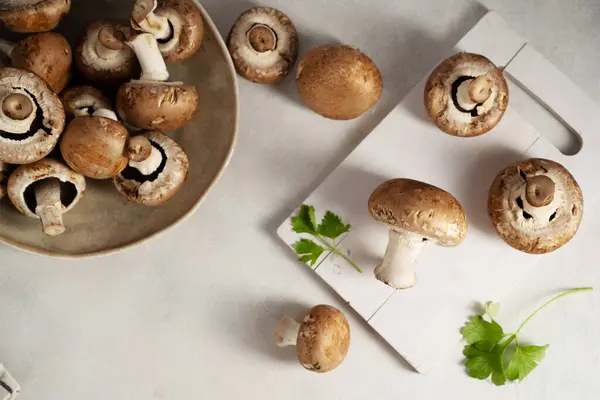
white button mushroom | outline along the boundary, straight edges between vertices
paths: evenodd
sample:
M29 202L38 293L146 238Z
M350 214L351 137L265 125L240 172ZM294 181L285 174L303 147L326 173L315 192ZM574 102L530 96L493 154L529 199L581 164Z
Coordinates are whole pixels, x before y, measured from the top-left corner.
M43 32L53 30L68 13L71 5L71 0L7 0L0 2L0 22L13 31L25 33Z
M295 345L299 363L307 370L320 373L331 371L341 364L347 354L350 343L350 327L345 317L341 311L331 306L325 305L317 305L310 310L300 324L288 316L284 316L279 322L275 334L275 341L278 346L282 347Z
M65 90L60 96L67 118L71 119L76 117L93 115L97 111L103 109L111 110L111 104L109 99L99 90L90 86L77 86Z
M369 212L376 220L385 223L389 230L389 240L387 249L382 263L375 268L375 274L377 279L396 289L406 289L412 287L416 282L416 275L414 271L414 265L417 258L430 239L442 246L453 247L458 246L465 238L468 226L465 212L459 201L446 191L429 184L409 179L392 179L377 187L371 195L368 202Z
M65 120L65 113L60 100L57 96L40 77L33 73L18 69L8 68L0 68L0 142L0 161L12 164L24 164L34 162L48 155L54 148L64 128Z
M246 11L237 19L228 36L227 45L237 72L244 78L253 82L264 83L273 83L279 81L285 77L293 67L296 61L298 53L298 39L296 29L292 21L283 13L273 8L255 7Z
M21 388L18 383L6 369L1 363L0 366L0 391L5 391L1 398L4 400L13 400L20 394Z
M114 179L115 186L120 193L132 202L149 206L157 206L163 204L174 196L178 192L185 181L189 170L188 158L182 148L172 139L160 132L150 131L131 138L129 146L129 156L130 160L127 167L118 174Z
M133 33L130 27L107 21L98 21L88 26L75 51L75 61L78 71L87 79L92 82L110 86L120 84L133 78L139 74L140 67L133 51L124 42Z
M59 93L66 87L71 77L72 57L71 47L65 38L59 34L52 32L31 35L17 43L13 43L0 38L0 52L4 54L11 59L11 66L33 72L45 80L55 93Z
M200 47L204 33L204 26L201 12L194 2L190 0L162 0L159 9L157 0L134 0L131 22L133 29L154 35L158 43L159 50L167 62L180 62L192 56Z
M296 77L297 88L301 99L310 108L317 113L327 118L338 120L349 120L359 117L373 107L378 101L382 94L383 84L381 73L373 61L358 49L350 46L335 44L327 44L314 47L303 57L299 64Z
M117 94L116 106L119 116L125 121L142 129L153 130L174 130L182 127L191 121L198 108L198 94L194 86L184 84L180 82L164 82L170 78L165 63L158 49L156 39L150 34L140 34L133 37L126 42L134 50L141 64L142 72L140 80L135 80L121 86Z
M575 179L565 167L553 161L534 158L508 166L496 177L489 192L488 211L495 229L503 240L512 247L527 253L538 254L552 252L567 243L576 233L583 217L583 194Z
M431 118L442 131L451 135L466 137L476 136L486 133L499 123L508 105L508 87L501 69L484 56L470 53L459 53L442 62L430 75L425 86L425 105Z
M10 200L19 211L27 216L41 219L44 234L52 236L62 234L65 230L62 216L76 205L81 198L86 186L85 178L61 163L55 160L47 158L34 163L20 166L10 176L7 187Z

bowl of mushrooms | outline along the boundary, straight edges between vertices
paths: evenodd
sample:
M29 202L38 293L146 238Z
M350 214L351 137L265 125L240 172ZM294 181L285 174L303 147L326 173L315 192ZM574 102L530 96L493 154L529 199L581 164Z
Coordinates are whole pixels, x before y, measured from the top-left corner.
M196 0L100 0L92 2L81 0L12 0L0 3L0 185L0 241L28 251L52 256L79 257L110 253L141 242L174 225L193 212L227 165L234 147L238 120L237 89L235 70L226 46L209 16Z

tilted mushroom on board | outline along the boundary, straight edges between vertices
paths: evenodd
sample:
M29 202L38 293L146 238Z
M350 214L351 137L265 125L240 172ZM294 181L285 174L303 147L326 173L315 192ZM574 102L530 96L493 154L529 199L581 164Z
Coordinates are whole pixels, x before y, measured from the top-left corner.
M447 192L430 184L410 179L392 179L378 186L371 195L368 202L368 209L374 219L385 224L389 230L389 240L383 262L375 268L375 274L377 279L396 289L406 289L412 287L416 282L416 275L414 269L414 265L419 255L428 242L432 241L441 246L452 247L458 246L465 238L468 227L465 211L457 199Z
M550 160L534 158L508 166L500 172L492 184L488 200L488 211L495 229L502 239L511 246L526 253L539 254L551 252L561 247L573 238L579 228L583 214L583 195L581 189L575 179L564 166Z
M327 44L313 47L301 60L297 68L296 81L299 95L303 102L315 112L327 118L338 120L349 120L359 117L370 109L378 102L383 90L383 83L381 73L373 61L358 49L350 46L337 44Z
M65 230L63 215L72 209L81 198L86 187L86 182L83 176L73 171L63 164L51 158L47 158L34 163L20 166L12 173L8 181L8 194L13 205L24 215L41 220L44 233L51 236L62 234Z
M507 85L502 69L498 68L493 62L481 55L469 53L459 53L442 62L431 74L426 83L424 96L425 106L430 117L440 130L451 135L466 137L478 136L489 131L499 123L508 105L509 98Z
M139 74L140 69L138 61L132 49L123 42L133 34L131 27L108 21L97 21L88 26L83 37L79 42L75 51L75 61L77 69L85 78L92 82L105 86L120 84L133 78Z
M111 110L111 101L99 90L90 86L76 86L68 89L61 93L60 97L68 119L72 119L76 117L93 115L97 111L103 109Z
M17 43L13 43L0 38L0 52L4 54L11 59L11 66L33 72L45 80L54 92L59 93L66 87L71 77L72 61L72 52L71 47L67 41L62 35L52 32L48 32L31 35Z
M277 326L275 334L275 342L280 347L295 346L299 363L307 370L320 373L331 371L341 364L348 351L351 337L349 324L342 312L334 307L326 305L318 305L310 309L300 324L289 316L282 317Z
M200 47L204 34L204 24L200 10L192 0L163 0L159 2L155 0L134 0L131 22L132 27L136 30L154 35L158 43L159 50L167 62L180 62L192 56Z
M3 0L0 4L0 21L8 28L16 32L29 33L50 31L55 28L59 23L69 12L71 5L71 0Z
M165 203L177 193L187 178L189 167L187 156L181 147L172 139L158 131L150 131L131 138L130 153L130 160L127 167L118 174L114 179L115 186L120 193L132 202L149 206L157 206Z
M290 18L277 9L264 7L254 7L241 14L231 29L227 39L227 45L236 70L241 76L250 81L260 83L274 83L284 78L293 68L298 56L298 38L296 29Z
M141 65L142 73L139 80L134 80L121 86L117 94L116 106L119 116L125 121L142 129L153 130L174 130L182 127L191 121L197 110L199 98L195 87L181 82L166 82L169 78L169 73L158 49L156 40L152 34L140 34L134 36L126 42L135 52Z
M65 113L60 99L39 76L31 72L12 68L0 68L0 161L12 164L26 164L42 159L52 151L57 143L65 125Z

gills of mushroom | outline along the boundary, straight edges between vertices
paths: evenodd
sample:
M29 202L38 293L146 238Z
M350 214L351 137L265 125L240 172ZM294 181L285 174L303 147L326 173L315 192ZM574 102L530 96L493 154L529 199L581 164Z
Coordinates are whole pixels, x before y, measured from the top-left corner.
M169 74L164 60L161 54L155 37L151 34L140 34L134 36L125 43L133 50L137 57L142 70L140 81L167 81L169 78Z
M457 246L464 240L468 228L465 211L456 198L442 189L426 183L409 179L393 179L383 183L373 191L368 202L369 211L374 219L386 225L389 230L389 239L387 249L382 263L375 268L375 275L377 279L396 289L406 289L412 287L416 281L414 266L416 260L428 241L432 241L442 246L451 247Z
M41 220L43 226L43 230L46 235L55 236L64 233L65 229L62 216L65 208L61 201L61 194L60 181L57 179L45 179L34 188L35 197L37 204L35 212Z

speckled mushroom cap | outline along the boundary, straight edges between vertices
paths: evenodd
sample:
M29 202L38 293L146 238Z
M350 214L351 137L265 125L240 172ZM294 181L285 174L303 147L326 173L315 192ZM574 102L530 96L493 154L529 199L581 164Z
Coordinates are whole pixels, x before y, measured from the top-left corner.
M3 0L0 4L0 21L7 27L16 32L21 32L25 33L49 31L55 28L63 17L69 12L71 4L71 0Z
M489 191L488 210L493 224L500 237L509 245L524 252L535 254L547 253L555 250L567 243L577 232L583 216L583 194L574 177L561 165L553 161L534 158L508 166L498 174Z
M88 80L104 85L114 85L131 79L139 74L140 68L138 61L132 49L121 41L132 35L132 29L127 26L108 21L97 21L88 26L83 37L79 42L75 51L75 63L78 71Z
M63 92L60 97L67 117L71 119L75 117L92 115L96 111L100 109L112 109L110 100L99 90L90 86L78 86L67 89Z
M425 105L429 115L438 127L447 134L465 137L477 136L486 133L499 123L508 105L508 87L501 69L484 56L470 53L459 53L442 62L430 75L425 86Z
M23 165L19 167L10 175L7 186L9 198L15 207L23 214L33 218L39 218L35 211L35 202L32 203L26 199L26 191L29 186L44 179L53 178L58 178L62 183L71 183L74 190L69 191L70 196L60 196L65 208L63 213L67 212L76 205L81 198L86 188L86 181L83 176L73 171L61 162L47 158L31 164Z
M33 111L23 120L14 119L5 113L4 108L0 106L0 160L10 164L27 164L41 159L50 153L56 145L65 125L65 113L59 98L48 86L45 82L34 73L12 68L0 68L0 104L4 103L8 96L15 94L20 94L27 98L33 107Z
M300 325L296 346L298 359L301 365L308 370L315 372L327 372L337 367L344 359L348 351L351 337L349 324L341 311L331 306L325 305L317 305L311 309L305 317Z
M130 161L127 167L114 178L114 185L120 193L132 202L149 206L156 206L165 203L177 193L187 178L189 167L187 156L181 147L173 140L161 132L155 131L148 131L140 134L148 139L154 148L159 154L160 160L156 163L156 167L146 173L142 172Z
M377 187L371 195L368 202L369 213L378 221L385 223L389 229L412 232L421 235L425 238L436 241L439 245L451 247L459 245L465 238L468 227L465 211L457 199L447 192L430 184L414 180L401 178L387 181Z
M180 62L190 57L200 48L204 34L204 25L201 13L198 7L190 0L163 0L159 2L152 0L141 1L137 0L134 4L131 23L134 29L142 31L145 30L139 25L153 11L157 16L168 20L170 30L170 34L167 38L159 39L159 48L166 61L171 63ZM144 3L150 4L154 7L138 7Z
M253 82L262 83L273 83L279 81L285 77L293 67L296 61L298 53L298 39L296 29L292 21L283 13L277 9L264 7L254 7L241 14L230 31L227 41L227 45L236 69L241 76Z
M358 117L366 112L376 104L381 96L383 89L383 81L380 71L372 60L358 49L350 46L335 44L327 44L314 47L302 58L297 69L296 80L299 95L303 102L315 112L327 118L338 120L349 120Z

